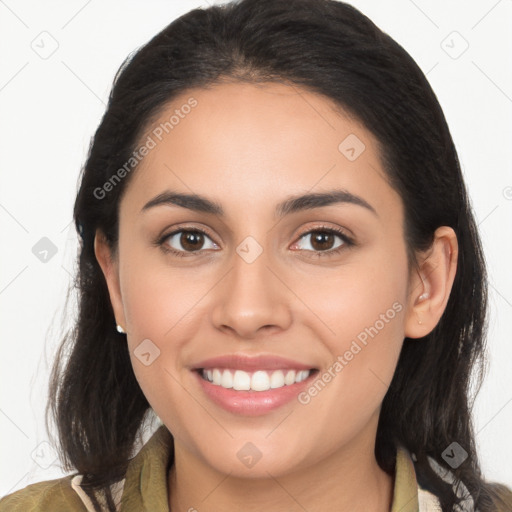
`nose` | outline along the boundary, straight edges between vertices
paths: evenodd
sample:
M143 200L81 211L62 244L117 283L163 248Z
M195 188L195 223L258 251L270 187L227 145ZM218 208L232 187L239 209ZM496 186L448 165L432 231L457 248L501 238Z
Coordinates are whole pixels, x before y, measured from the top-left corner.
M286 285L282 270L278 265L272 265L265 251L257 256L252 262L246 253L242 252L234 254L232 267L217 288L217 294L212 314L212 321L217 329L230 333L240 339L253 340L265 333L269 334L287 329L291 325L292 317L288 301L294 296Z

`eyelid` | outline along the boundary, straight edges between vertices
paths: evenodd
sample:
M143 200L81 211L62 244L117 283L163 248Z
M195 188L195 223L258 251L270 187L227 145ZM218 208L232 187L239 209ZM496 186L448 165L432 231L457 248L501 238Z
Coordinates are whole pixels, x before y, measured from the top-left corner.
M196 251L185 251L177 250L171 247L164 247L166 240L175 235L181 232L199 232L207 236L215 245L220 246L215 240L215 237L211 234L208 228L194 226L186 223L183 225L177 224L171 231L167 232L164 229L164 234L158 236L156 240L152 243L156 246L161 248L166 252L179 256L194 255L199 255L204 253L204 249Z
M209 229L203 226L199 226L191 225L187 223L179 224L173 227L171 231L167 232L164 230L162 235L160 235L156 238L159 240L164 240L177 233L183 231L192 231L190 232L196 231L201 232L208 236L214 242L219 245L215 240L216 237L213 235Z
M319 232L324 231L332 233L342 239L343 244L337 248L324 251L315 251L300 249L297 251L303 251L314 254L319 257L337 254L343 250L352 246L356 245L353 235L346 234L348 230L351 234L353 232L348 229L321 224L312 226L306 229L296 236L295 240L292 244L292 246L296 244L303 238L315 232ZM191 256L204 254L204 248L197 251L183 251L172 248L163 248L165 240L183 231L193 232L195 231L200 232L207 236L215 245L219 246L214 237L207 227L199 227L185 223L183 225L179 224L172 229L173 230L160 236L155 240L154 245L162 247L164 251L180 256L190 255Z
M298 239L312 232L319 231L331 231L353 242L355 241L355 237L352 231L347 228L335 225L330 225L321 221L316 221L321 223L317 224L308 227L303 231L301 230L299 234L295 236Z
M339 246L333 249L329 249L324 251L316 251L306 250L305 252L314 254L316 257L329 256L329 255L333 256L340 253L340 252L356 245L354 237L350 235L348 235L344 229L340 227L336 227L325 225L321 225L319 226L314 226L301 233L292 245L296 245L301 239L316 232L326 232L334 235L341 239L343 243Z

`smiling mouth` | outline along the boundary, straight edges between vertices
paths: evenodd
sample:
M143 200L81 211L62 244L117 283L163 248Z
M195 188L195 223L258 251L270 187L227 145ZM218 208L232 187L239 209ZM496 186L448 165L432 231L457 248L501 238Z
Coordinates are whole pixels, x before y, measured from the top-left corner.
M202 379L214 385L227 389L232 389L238 391L267 391L273 389L277 389L299 383L307 379L312 375L319 372L314 368L307 370L282 369L272 370L257 370L253 372L247 372L243 370L224 368L198 368L197 371Z

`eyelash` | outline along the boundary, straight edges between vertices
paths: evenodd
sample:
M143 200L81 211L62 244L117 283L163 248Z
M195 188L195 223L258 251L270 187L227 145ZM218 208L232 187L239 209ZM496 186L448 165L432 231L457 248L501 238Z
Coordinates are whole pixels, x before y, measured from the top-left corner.
M333 256L338 254L345 249L354 246L355 242L340 229L323 226L319 226L300 235L298 239L299 240L308 235L319 232L323 233L334 234L340 237L344 243L337 248L325 251L313 251L307 250L305 251L315 253L318 257ZM178 251L165 244L166 241L175 234L183 232L195 233L197 232L205 235L212 239L212 236L206 231L198 228L188 229L185 226L164 235L155 241L155 245L161 248L165 253L169 253L179 257L188 257L200 252L202 251Z

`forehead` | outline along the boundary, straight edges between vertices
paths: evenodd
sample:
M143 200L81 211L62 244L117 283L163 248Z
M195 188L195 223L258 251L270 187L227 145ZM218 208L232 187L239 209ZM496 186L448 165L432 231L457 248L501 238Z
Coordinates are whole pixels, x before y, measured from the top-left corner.
M234 207L242 207L250 203L280 202L285 195L344 188L355 194L370 198L376 209L401 200L388 183L382 167L376 139L364 126L325 97L293 85L270 83L262 84L222 83L207 88L191 89L179 95L163 108L139 142L151 147L138 166L128 188L126 199L136 208L141 209L147 200L168 188L186 193L196 193L229 201Z

